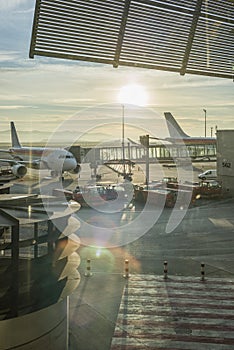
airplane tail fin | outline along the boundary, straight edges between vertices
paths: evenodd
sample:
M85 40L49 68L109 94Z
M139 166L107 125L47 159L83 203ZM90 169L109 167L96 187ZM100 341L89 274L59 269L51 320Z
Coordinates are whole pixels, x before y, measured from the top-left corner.
M170 112L165 112L164 114L166 119L167 125L169 132L171 138L178 138L178 134L183 138L189 137L182 129L177 122Z
M12 147L19 148L21 148L21 144L20 144L16 129L14 123L15 122L12 122L10 123L11 127L11 135Z

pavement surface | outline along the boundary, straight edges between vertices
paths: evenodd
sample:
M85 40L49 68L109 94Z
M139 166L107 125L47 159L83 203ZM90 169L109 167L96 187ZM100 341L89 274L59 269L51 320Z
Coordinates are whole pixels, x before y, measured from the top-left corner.
M82 227L77 233L81 240L81 246L78 251L82 262L78 269L81 277L79 285L70 297L69 319L70 317L69 331L70 335L69 350L88 350L177 349L196 350L205 349L234 349L234 303L233 298L234 284L234 199L199 202L188 209L182 221L177 220L181 210L165 209L152 226L145 230L149 218L157 214L154 208L150 208L146 214L140 217L139 224L131 228L130 224L135 222L140 215L142 208L133 207L114 213L105 213L91 209L81 209L77 215ZM97 247L98 238L108 238L103 233L108 227L114 227L124 243L117 247L106 244L103 248ZM18 193L23 193L22 188L29 192L28 181L18 183L15 187ZM167 224L172 215L178 223L171 232L166 231ZM125 258L129 260L130 279L123 278ZM163 280L164 260L168 260L168 281ZM45 188L50 190L56 186L52 180L45 180ZM201 262L205 263L205 281L201 281ZM91 276L87 277L87 259L91 260ZM87 230L86 222L91 223L92 230ZM168 169L167 175L174 175L172 169ZM37 191L36 184L30 191ZM68 184L74 185L68 178ZM89 244L85 244L87 236Z
M124 288L115 330L112 341L111 350L164 349L197 349L201 350L210 349L214 350L225 349L233 349L234 339L234 317L233 313L234 305L234 280L226 279L205 279L202 282L200 278L171 276L167 279L153 275L135 275L130 277Z
M69 350L101 350L110 349L113 334L115 329L115 325L118 313L122 295L126 281L121 275L115 274L99 274L95 273L90 277L86 277L82 273L80 284L76 291L70 296L70 320L69 331L70 335L69 340Z
M81 264L79 268L81 279L80 285L70 297L70 349L91 350L174 349L198 350L203 349L234 349L234 219L233 215L234 200L227 200L207 202L201 206L190 208L180 225L171 233L165 233L165 228L168 218L171 214L171 210L165 210L156 224L141 237L121 247L100 249L84 246L79 249ZM81 219L94 214L90 209L82 209L79 214ZM91 277L84 277L87 270L86 257L91 259ZM129 268L130 278L124 278L125 268L125 259L129 260ZM164 260L168 261L168 279L164 280ZM201 281L201 262L205 262L205 281Z

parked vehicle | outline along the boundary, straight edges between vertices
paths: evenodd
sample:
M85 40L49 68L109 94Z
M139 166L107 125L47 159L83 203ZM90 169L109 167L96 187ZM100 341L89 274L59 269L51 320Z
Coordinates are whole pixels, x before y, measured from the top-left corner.
M207 180L216 179L217 177L217 173L216 169L210 169L208 170L207 170L204 172L198 175L198 178L202 180Z
M201 197L201 198L205 198L209 199L214 198L221 198L222 194L222 188L221 184L217 181L213 180L209 181L202 181L199 185L199 187L198 191Z
M118 196L118 194L115 188L110 186L92 185L94 186L86 186L81 188L77 188L73 193L73 200L74 200L81 204L81 206L89 206L93 204L98 205L103 205L106 201L115 200Z
M178 181L176 177L163 177L163 179L158 181L152 181L148 186L149 189L166 188L178 188Z
M134 196L135 202L139 202L143 204L147 204L146 203L157 206L161 206L163 202L166 208L167 207L173 207L176 201L176 191L170 190L169 189L155 188L152 189L148 187L142 187L136 186L134 190Z
M123 184L116 184L112 185L97 185L77 186L75 190L53 189L53 195L57 197L65 196L68 201L73 200L79 203L83 207L92 207L92 205L99 206L105 205L107 202L116 200L117 199L125 200L128 195L128 192Z

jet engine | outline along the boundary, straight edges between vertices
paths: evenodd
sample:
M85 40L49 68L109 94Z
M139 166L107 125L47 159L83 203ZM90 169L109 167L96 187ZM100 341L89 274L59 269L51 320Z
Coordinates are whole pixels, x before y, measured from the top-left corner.
M16 164L12 166L11 169L11 170L13 174L14 175L19 178L21 178L25 176L27 172L27 168L24 165L20 164Z

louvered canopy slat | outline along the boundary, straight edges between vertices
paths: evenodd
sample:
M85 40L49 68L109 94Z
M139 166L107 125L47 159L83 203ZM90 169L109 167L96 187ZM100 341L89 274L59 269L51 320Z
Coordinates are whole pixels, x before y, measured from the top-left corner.
M33 59L35 55L112 64L115 68L119 65L173 71L182 74L196 74L233 79L234 69L234 1L228 0L119 0L36 0L34 19L29 57Z

